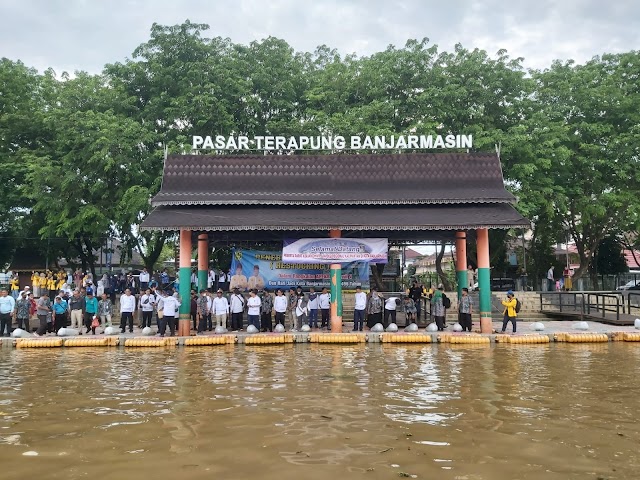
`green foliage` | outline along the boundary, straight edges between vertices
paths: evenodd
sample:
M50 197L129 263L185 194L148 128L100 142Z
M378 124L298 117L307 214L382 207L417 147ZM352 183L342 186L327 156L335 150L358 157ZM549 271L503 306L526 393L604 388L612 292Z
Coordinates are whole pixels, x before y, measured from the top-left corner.
M622 273L628 272L629 268L627 266L625 258L622 252L622 246L620 240L614 236L608 236L601 241L597 249L595 265L596 265L596 273L599 275L616 275Z
M0 182L5 188L0 199L0 263L7 260L15 248L25 246L93 266L93 252L107 236L119 238L129 258L136 249L150 269L171 249L176 237L160 233L140 232L138 227L150 210L149 199L159 190L164 153L190 153L190 136L206 134L261 135L380 135L466 132L474 135L474 150L491 151L499 144L507 185L519 199L518 209L534 222L533 238L527 251L528 275L543 276L553 258L553 245L569 232L578 249L582 266L578 276L591 264L600 244L611 232L625 239L625 245L637 245L640 226L640 170L637 163L640 156L640 61L638 52L599 56L583 65L556 62L544 71L524 72L521 58L511 59L503 49L492 56L485 51L456 45L452 52L441 51L426 38L362 57L343 55L324 45L309 53L295 52L285 41L271 37L242 46L223 38L204 38L208 25L189 22L173 26L152 25L149 39L134 50L131 60L106 65L102 75L38 73L19 62L0 60ZM506 252L511 232L492 232L490 242L494 271L507 271ZM210 260L224 268L227 251L219 248Z

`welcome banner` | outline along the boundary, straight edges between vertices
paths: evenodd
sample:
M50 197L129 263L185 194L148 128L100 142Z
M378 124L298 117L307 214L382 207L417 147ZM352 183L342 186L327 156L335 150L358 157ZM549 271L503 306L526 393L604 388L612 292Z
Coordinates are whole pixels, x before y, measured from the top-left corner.
M336 238L307 238L305 239L284 239L282 258L284 262L304 264L321 262L332 263L346 263L356 261L374 263L388 263L388 238L362 238L358 239Z
M299 286L304 288L313 287L317 289L324 287L330 288L329 265L324 263L309 264L303 265L283 262L281 252L232 249L232 255L230 289L237 287L242 291L254 288L260 290L266 287L273 291L278 288L286 289ZM369 264L362 262L352 262L343 266L342 273L342 284L344 289L354 289L359 285L365 290L369 288Z

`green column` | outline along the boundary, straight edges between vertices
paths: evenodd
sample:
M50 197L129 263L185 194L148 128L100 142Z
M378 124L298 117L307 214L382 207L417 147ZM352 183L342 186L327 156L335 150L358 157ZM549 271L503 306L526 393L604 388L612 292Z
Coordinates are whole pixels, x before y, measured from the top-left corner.
M190 312L190 296L191 286L190 282L191 278L191 267L180 267L179 272L179 293L181 298L181 302L180 311L181 318L183 318L183 315L189 316Z
M464 270L460 270L456 272L457 286L458 298L461 298L462 294L462 288L463 288L467 287L468 283L468 278L467 271L466 269Z
M491 318L491 299L490 276L490 268L477 268L479 295L479 309L481 317Z
M335 306L335 311L337 316L341 318L343 309L342 306L342 286L341 281L342 273L341 264L332 264L330 268L330 272L331 288L330 292L331 296L332 312L334 311L334 304Z
M208 281L208 271L206 270L198 270L198 290L203 289L207 289Z

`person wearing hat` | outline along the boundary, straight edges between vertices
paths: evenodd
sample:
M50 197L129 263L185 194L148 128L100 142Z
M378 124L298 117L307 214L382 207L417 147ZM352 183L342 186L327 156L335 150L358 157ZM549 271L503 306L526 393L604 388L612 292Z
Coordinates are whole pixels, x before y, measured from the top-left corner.
M222 327L227 328L227 321L230 310L229 302L228 302L227 298L223 296L223 291L220 287L218 290L217 288L215 299L214 297L212 301L211 310L215 319L216 325Z
M86 295L83 300L83 314L84 324L86 328L86 334L90 331L95 335L95 327L91 325L93 322L93 318L97 316L98 313L99 303L96 297L95 299L93 288L87 286Z
M516 311L517 301L512 290L507 291L507 299L501 302L504 307L505 307L504 314L503 324L502 328L501 333L505 333L506 328L508 323L511 322L513 329L512 331L515 335L516 331L517 315Z
M28 297L27 292L23 291L20 296L16 302L16 313L17 327L26 331L29 332L30 330L29 320L30 316L31 302Z

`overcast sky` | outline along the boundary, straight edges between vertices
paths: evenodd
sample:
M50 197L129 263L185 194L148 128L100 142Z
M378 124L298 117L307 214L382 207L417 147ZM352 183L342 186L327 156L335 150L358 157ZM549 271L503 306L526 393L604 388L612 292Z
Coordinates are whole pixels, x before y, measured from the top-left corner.
M0 56L23 62L40 70L52 67L58 72L81 70L98 73L104 65L129 58L136 47L147 40L152 22L168 25L180 24L187 19L212 26L206 37L226 36L236 43L248 43L271 35L284 39L298 51L313 51L316 46L325 44L347 54L367 55L383 49L390 44L402 46L408 38L428 38L442 49L450 50L458 41L468 48L480 47L492 54L504 47L512 57L524 56L526 67L545 68L554 59L573 59L582 62L604 52L619 52L640 49L640 0L487 0L483 1L441 0L169 0L0 0Z

